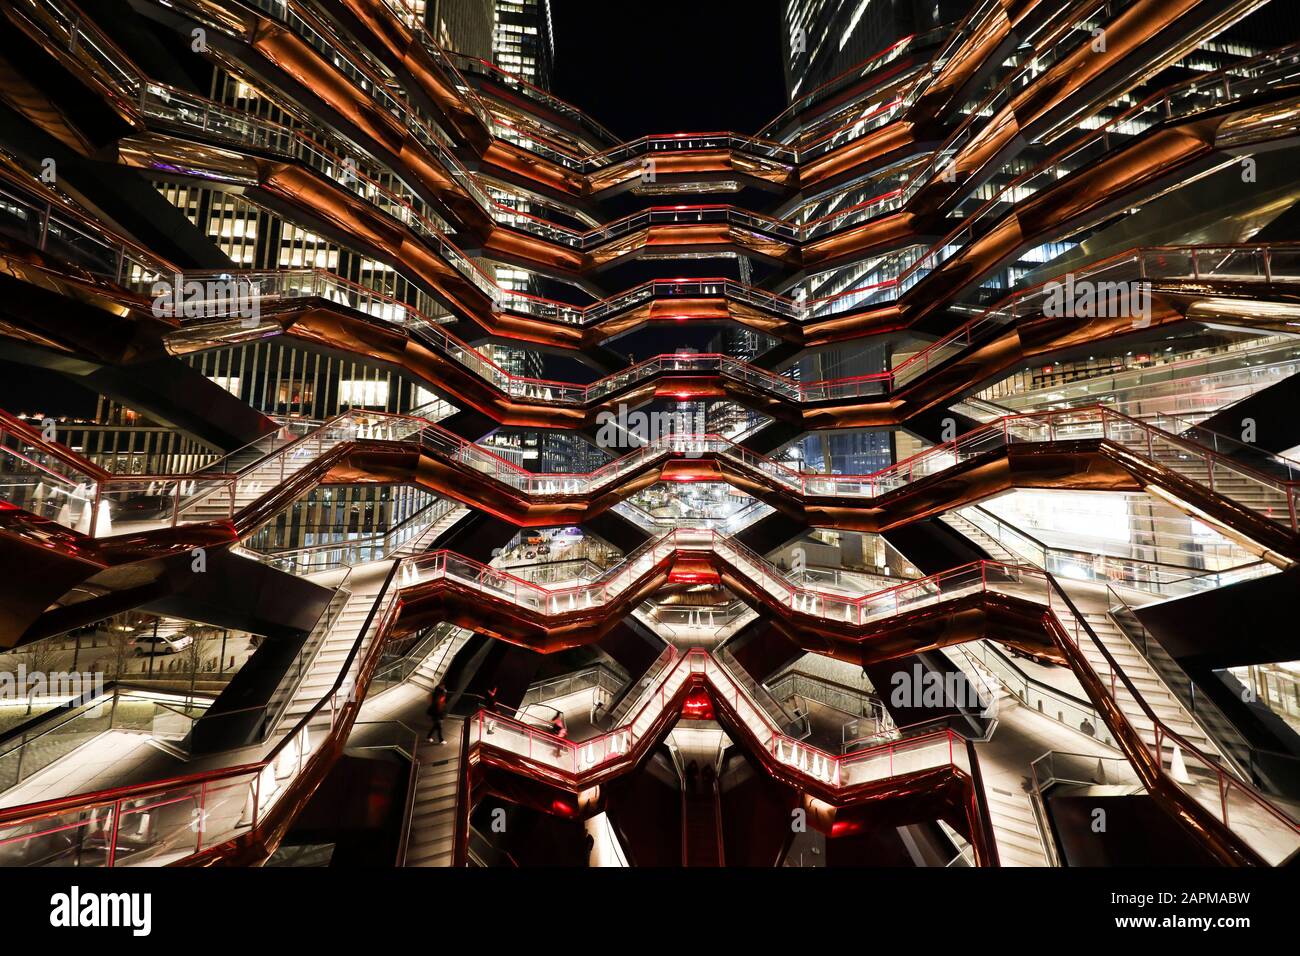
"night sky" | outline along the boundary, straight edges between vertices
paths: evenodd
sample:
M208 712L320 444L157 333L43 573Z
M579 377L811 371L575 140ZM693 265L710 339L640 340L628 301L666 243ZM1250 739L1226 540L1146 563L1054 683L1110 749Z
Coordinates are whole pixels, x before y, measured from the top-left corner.
M783 109L785 103L780 30L780 3L771 0L551 0L557 59L553 93L582 108L623 138L633 138L649 133L729 131L753 133Z
M754 134L786 107L779 0L551 0L557 58L551 91L579 107L625 140L656 133L729 131ZM717 329L696 325L689 328L649 325L619 340L616 349L640 358L686 346L704 350ZM674 275L731 275L733 268L716 260L682 261L671 268ZM547 356L546 374L566 380L588 381L595 373L591 370ZM615 282L621 287L665 272L661 263L640 272L631 264ZM696 202L728 202L728 197L705 196ZM558 298L567 298L563 288L549 289Z

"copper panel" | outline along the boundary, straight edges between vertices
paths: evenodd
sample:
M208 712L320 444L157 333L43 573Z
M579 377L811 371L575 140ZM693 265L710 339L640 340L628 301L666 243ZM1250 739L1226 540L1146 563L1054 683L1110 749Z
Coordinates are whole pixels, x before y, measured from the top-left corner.
M302 481L319 479L328 483L412 482L523 527L541 527L582 523L659 480L722 480L784 512L807 521L811 526L876 533L972 504L1013 488L1115 491L1120 492L1157 491L1166 500L1208 522L1261 557L1284 565L1300 559L1300 541L1285 527L1106 440L1089 440L1016 443L998 448L874 498L859 500L795 494L762 471L713 454L685 460L677 457L649 462L593 495L529 495L455 462L446 461L415 444L363 441L341 444Z
M482 152L481 161L490 173L493 167L506 174L506 178L516 178L535 181L545 187L575 196L586 195L586 180L581 174L560 166L515 145L499 139L494 139Z
M229 546L238 539L230 523L218 521L160 529L149 533L93 538L0 502L0 561L6 569L6 583L0 620L0 647L12 648L39 617L72 589L108 569L154 562L145 573L148 578L161 572L157 562L201 548L212 549Z
M720 378L713 376L705 377L665 377L658 379L654 387L654 396L659 397L670 397L682 401L725 397L728 393Z
M98 147L82 129L80 121L52 101L47 93L32 84L5 57L0 57L0 100L37 128L80 155L90 156Z
M591 259L579 251L524 233L502 228L491 228L482 244L485 252L514 257L551 268L574 272L582 271Z
M893 248L919 241L915 218L909 213L895 213L881 216L862 225L838 232L828 238L804 244L800 252L800 264L810 270L820 270L832 267L836 263L862 258Z
M858 167L873 163L883 162L886 158L915 148L917 142L916 127L911 120L896 120L888 123L869 136L861 137L820 157L803 164L798 170L798 179L801 189L809 189L836 176L846 177Z
M269 19L260 17L250 41L251 47L312 92L348 121L391 152L396 152L405 134L395 118L375 106L372 100L337 70L325 63L317 52L297 36Z

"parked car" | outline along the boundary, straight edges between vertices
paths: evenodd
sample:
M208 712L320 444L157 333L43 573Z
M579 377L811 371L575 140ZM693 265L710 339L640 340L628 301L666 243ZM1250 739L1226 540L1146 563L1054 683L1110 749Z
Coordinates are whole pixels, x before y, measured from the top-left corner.
M144 634L133 640L135 656L147 656L175 654L192 644L195 638L192 634L182 633L167 635Z

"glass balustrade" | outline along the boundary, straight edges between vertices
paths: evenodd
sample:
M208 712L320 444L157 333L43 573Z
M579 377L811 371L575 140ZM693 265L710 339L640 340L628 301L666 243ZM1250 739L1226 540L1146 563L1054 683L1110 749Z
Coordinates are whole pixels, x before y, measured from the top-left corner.
M703 677L717 701L729 709L739 726L755 744L794 773L836 788L849 788L903 774L952 765L967 771L964 741L948 730L928 730L846 756L833 755L786 735L717 658L698 648L671 659L652 685L642 691L616 728L584 741L570 741L501 715L481 711L470 721L469 746L488 749L528 763L542 773L580 781L589 776L635 760L647 744L656 740L673 708L680 708L683 689Z
M276 731L277 742L265 757L244 763L162 782L129 786L104 794L64 798L30 806L0 810L0 866L103 866L166 865L229 842L257 828L300 778L327 740L341 740L350 728L359 704L354 688L371 673L381 648L374 636L386 633L397 616L396 589L388 588L377 599L370 628L357 635L331 686L300 719ZM322 617L312 635L335 626L337 599ZM233 752L236 760L249 751Z
M94 523L97 534L109 534L114 523L139 529L172 525L181 520L230 519L242 508L281 486L292 474L342 441L364 439L416 441L425 449L529 495L587 495L663 458L716 455L800 495L875 498L942 472L962 462L1013 443L1093 439L1107 440L1216 494L1223 495L1294 531L1297 527L1297 483L1289 477L1278 477L1229 457L1225 453L1100 406L1004 417L870 475L829 475L796 471L719 436L669 433L587 474L531 473L420 418L373 413L348 413L311 431L235 474L218 474L211 471L182 476L94 477L75 500L94 503L90 516L83 509L74 524ZM25 499L32 500L42 479L18 453L15 486ZM14 459L13 451L0 444L0 454ZM1278 468L1294 467L1280 458Z
M240 553L282 571L299 577L384 559L399 552L442 518L458 507L458 503L450 499L440 499L426 505L393 527L373 534L359 534L292 549L267 548L257 535L239 547Z
M830 787L847 788L910 772L949 765L969 772L963 739L948 731L915 730L912 735L846 755L831 755L775 731L770 718L717 660L698 650L660 662L629 705L618 707L616 727L588 741L568 741L497 714L479 713L470 724L470 742L522 760L542 772L575 780L627 760L652 736L687 684L702 677L742 730L753 735L779 764ZM1139 735L1160 767L1186 792L1272 861L1300 844L1298 825L1264 798L1169 729L1151 711L1051 577L1034 569L982 562L857 599L860 620L893 615L934 602L988 590L1044 604L1056 621L1062 639L1078 648L1088 646L1097 665L1087 665L1098 684L1113 697L1122 684L1130 693L1117 699L1131 730ZM310 755L312 721L324 735L347 700L343 678L277 749L275 757L246 773L231 772L149 793L152 799L174 789L180 804L206 799L209 787L239 791L239 813L228 803L223 837L272 800ZM28 857L55 858L96 846L94 839L48 851L51 819L65 832L93 833L105 823L98 815L115 810L128 815L139 798L123 796L69 809L56 809L27 818L22 812L0 812L0 850L19 863ZM453 577L527 608L556 614L568 608L563 597L457 556L442 553L408 560L402 564ZM672 549L708 547L765 590L787 594L796 610L835 619L840 605L807 599L744 547L704 532L674 533ZM603 601L620 593L620 575L637 575L669 553L667 537L630 554L624 567L599 584ZM128 858L155 859L183 845L173 826L152 842L150 853ZM369 633L382 634L392 620L396 591L389 591ZM1062 698L1026 687L1024 695L1043 694L1044 705L1061 706ZM1089 718L1097 713L1079 704L1077 713L1062 714L1063 719ZM192 832L182 841L186 853L204 845ZM112 865L112 852L92 859ZM981 663L992 671L997 660L986 656ZM413 584L399 572L395 579L405 587ZM1171 769L1179 760L1187 772Z
M0 233L78 266L92 275L107 279L119 285L148 286L161 279L170 279L176 270L152 254L119 237L87 215L61 203L34 182L24 183L10 173L0 171Z
M160 740L179 742L187 737L195 721L202 716L210 702L208 698L166 694L117 686L92 695L90 699L50 711L0 737L0 792L8 791L22 784L81 746L110 731L123 730L145 734Z
M1171 597L1185 596L1274 573L1279 569L1266 562L1247 560L1238 565L1218 570L1197 569L1186 565L1133 558L1096 551L1086 551L1050 546L981 507L968 507L948 514L945 519L961 530L985 535L1018 557L1057 576L1074 580L1091 580ZM1169 539L1170 558L1184 554L1196 541L1162 533L1161 540Z
M1167 91L1156 100L1167 116L1183 116L1265 88L1296 75L1300 54L1290 48L1247 61L1245 66L1234 65L1230 82L1226 77L1221 92L1207 94L1203 81ZM549 237L582 249L655 222L658 216L662 221L725 222L794 239L800 237L800 228L729 207L691 207L687 209L648 210L585 234L539 220ZM885 280L876 291L857 297L853 305L866 305L896 297L970 241L972 224L967 222L962 229L925 254L907 253L893 259L896 276ZM374 64L364 67L335 52L330 61L369 94L378 97L389 113L408 118L414 129L425 130L429 147L442 150L441 158L451 169L459 168L454 156L448 152L452 141L440 129L437 136L427 132L430 127L394 89L373 74ZM1132 125L1133 117L1127 113L1106 125L1047 168L1029 177L1047 175L1047 182L1055 182L1066 168L1076 168L1083 161L1080 156L1100 141L1103 152L1109 149L1111 135ZM260 9L290 25L320 51L332 50L331 41L312 20L291 4L261 0ZM435 228L430 237L455 267L490 294L491 280L446 241L443 231ZM1032 194L1037 187L1023 177L1007 188L1018 196ZM990 109L1009 96L1018 84L1008 82L993 92ZM247 117L234 115L227 126L244 134L250 127ZM972 218L986 217L1002 203L995 197ZM882 210L908 197L888 194L879 198ZM929 79L915 85L907 101L913 103ZM479 190L474 193L490 210L498 207ZM1044 68L1041 57L1028 67L1032 75ZM472 185L473 177L463 170L455 174L464 182ZM908 188L914 191L927 176L914 177ZM510 214L515 224L533 219ZM1136 110L1155 108L1149 103L1139 105ZM866 132L861 120L852 128ZM701 143L689 141L689 148L701 148ZM972 115L982 115L989 110L983 108ZM681 140L681 136L664 138L668 141ZM959 28L954 41L963 36Z
M794 402L807 403L879 395L901 388L983 339L986 334L1025 316L1042 315L1044 299L1053 294L1051 282L1016 294L1006 303L991 308L892 369L863 376L800 383L728 356L703 353L660 355L586 386L510 375L410 305L318 270L288 270L280 272L186 273L186 281L239 278L256 288L260 297L268 301L316 296L404 328L425 344L478 375L512 398L580 405L602 401L639 382L673 371L712 372ZM578 323L651 298L691 294L745 298L744 287L727 280L658 280L633 289L612 301L605 312L595 306L563 313L560 309L539 308L546 301L520 296L525 312ZM1193 276L1194 266L1181 267L1165 250L1130 251L1079 271L1078 278L1093 281L1115 281L1118 276ZM1250 253L1262 281L1300 277L1300 246L1237 247L1237 253ZM233 307L227 300L213 300L196 308L205 323L221 317ZM1178 256L1214 261L1198 247L1182 247Z

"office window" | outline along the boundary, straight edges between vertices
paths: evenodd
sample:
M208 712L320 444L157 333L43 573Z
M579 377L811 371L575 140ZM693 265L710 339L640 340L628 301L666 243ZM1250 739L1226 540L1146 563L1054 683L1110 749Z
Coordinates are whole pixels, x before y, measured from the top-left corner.
M239 376L208 376L208 378L220 387L238 397L240 393L241 380Z
M388 401L389 384L386 380L376 381L349 379L340 380L339 393L339 404L345 406L385 407Z

